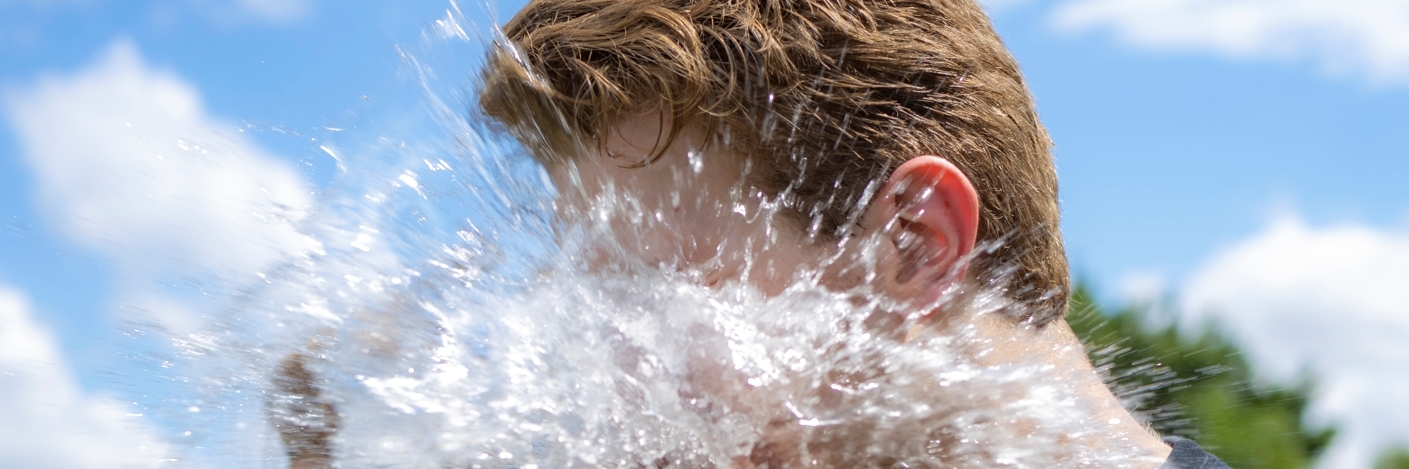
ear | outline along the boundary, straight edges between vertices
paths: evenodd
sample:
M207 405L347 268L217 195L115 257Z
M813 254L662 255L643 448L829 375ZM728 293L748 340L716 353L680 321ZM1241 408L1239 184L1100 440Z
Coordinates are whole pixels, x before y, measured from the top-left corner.
M910 159L893 172L880 193L880 197L867 209L865 225L882 237L880 248L884 251L877 257L879 278L885 288L898 298L925 303L935 301L948 285L948 281L962 276L965 266L960 264L973 251L976 241L979 216L979 202L977 193L968 179L959 168L943 158L927 155Z

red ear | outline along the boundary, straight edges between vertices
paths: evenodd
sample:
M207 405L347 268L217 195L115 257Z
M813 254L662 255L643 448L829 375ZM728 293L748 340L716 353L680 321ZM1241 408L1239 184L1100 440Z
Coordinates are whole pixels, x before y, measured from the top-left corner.
M957 273L962 274L964 265L956 265L972 252L976 242L979 214L979 202L977 192L961 170L946 159L925 155L908 160L893 172L882 192L882 197L870 210L870 219L883 223L896 251L893 278L899 293L919 299L935 297L944 286L934 282L957 267Z

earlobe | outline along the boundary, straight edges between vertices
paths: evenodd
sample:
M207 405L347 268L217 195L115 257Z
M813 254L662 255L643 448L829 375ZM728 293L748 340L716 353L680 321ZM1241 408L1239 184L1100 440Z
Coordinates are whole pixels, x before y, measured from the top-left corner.
M877 266L894 272L889 276L893 281L891 288L898 294L918 299L935 298L946 285L938 281L951 274L962 275L964 267L962 263L972 251L976 242L979 212L978 194L963 172L947 160L934 156L920 156L907 161L893 172L882 192L883 196L870 211L871 216L879 218L894 254L888 265Z

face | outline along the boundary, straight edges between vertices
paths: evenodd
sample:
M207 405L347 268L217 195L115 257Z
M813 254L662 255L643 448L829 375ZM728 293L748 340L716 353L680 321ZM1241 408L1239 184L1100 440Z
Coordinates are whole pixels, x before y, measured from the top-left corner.
M700 130L688 128L662 151L657 151L667 125L659 114L647 114L622 120L611 129L604 146L553 170L567 213L597 218L608 226L624 253L652 265L680 271L711 287L725 281L744 281L772 297L780 293L801 274L815 274L819 283L834 290L847 290L863 285L912 308L935 304L944 290L962 276L966 257L974 248L978 222L978 197L962 171L941 157L921 155L900 164L875 193L852 236L832 242L809 239L799 220L783 211L748 179L749 173L759 171L746 156L710 145Z
M815 273L821 284L835 291L870 285L865 291L883 293L895 298L933 303L941 279L972 246L972 231L977 222L977 199L957 169L935 157L922 157L900 166L878 193L854 236L835 242L809 240L801 223L779 210L747 177L755 169L745 156L708 146L705 136L689 128L654 160L664 128L658 114L623 120L613 128L603 148L578 157L573 162L552 169L567 216L592 217L606 226L625 253L652 265L682 271L708 286L743 281L770 296L780 295L802 273ZM804 445L814 457L829 458L826 448L836 441L803 442L803 432L777 395L753 389L738 371L704 359L691 367L687 380L706 393L729 403L729 408L769 419L750 455L734 460L733 468L794 466ZM832 396L827 389L794 389L796 395ZM868 319L866 326L891 329L883 323L872 325ZM848 433L833 428L835 439ZM856 456L837 454L838 462ZM971 219L968 226L952 222ZM905 331L892 329L898 339ZM869 427L853 429L864 433Z
M651 162L664 133L658 113L625 119L614 128L604 147L577 158L570 166L555 171L564 204L574 207L579 215L602 217L623 249L646 263L686 273L706 285L744 279L770 296L780 293L800 269L827 255L827 248L807 241L797 222L782 215L745 177L751 166L747 160L729 151L707 147L703 134L688 129Z

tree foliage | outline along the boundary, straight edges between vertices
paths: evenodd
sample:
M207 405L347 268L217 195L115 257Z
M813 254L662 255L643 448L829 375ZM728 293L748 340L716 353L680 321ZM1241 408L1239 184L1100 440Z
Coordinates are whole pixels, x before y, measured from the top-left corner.
M1260 381L1240 349L1215 329L1209 328L1198 334L1182 334L1177 324L1153 325L1148 307L1130 307L1108 312L1095 303L1088 288L1079 286L1073 294L1068 320L1075 332L1081 337L1093 362L1106 374L1108 385L1161 435L1176 435L1192 439L1235 469L1278 469L1310 467L1334 435L1333 429L1307 428L1302 417L1308 401L1308 384L1287 385Z
M1382 455L1375 465L1373 469L1409 469L1409 449L1403 448L1393 448Z

